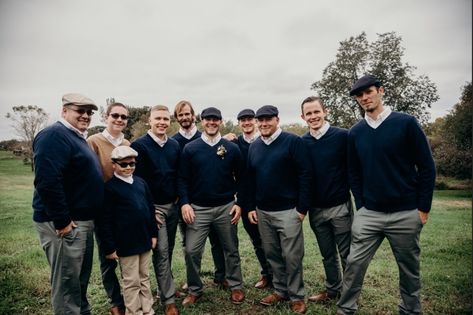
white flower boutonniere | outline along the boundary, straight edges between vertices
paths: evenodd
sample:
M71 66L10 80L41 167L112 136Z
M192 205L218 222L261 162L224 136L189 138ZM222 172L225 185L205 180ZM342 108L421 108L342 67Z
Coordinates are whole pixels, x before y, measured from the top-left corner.
M222 159L224 159L224 157L227 151L225 147L222 145L220 145L217 149L217 155Z

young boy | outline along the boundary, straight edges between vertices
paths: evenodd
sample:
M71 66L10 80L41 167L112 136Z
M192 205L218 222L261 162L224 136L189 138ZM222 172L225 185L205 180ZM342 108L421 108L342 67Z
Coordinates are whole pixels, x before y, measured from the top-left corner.
M154 314L152 293L150 288L149 269L151 250L156 246L158 232L154 214L153 200L147 184L140 177L132 177L135 169L135 158L139 153L127 146L118 146L112 151L111 156L115 176L105 183L105 202L104 213L97 224L103 243L104 250L107 259L114 259L119 261L123 282L123 293L126 310L126 314L139 314L150 315Z

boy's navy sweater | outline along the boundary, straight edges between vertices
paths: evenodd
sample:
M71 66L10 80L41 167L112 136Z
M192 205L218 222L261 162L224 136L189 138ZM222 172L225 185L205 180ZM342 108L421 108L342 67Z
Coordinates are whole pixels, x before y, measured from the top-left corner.
M180 205L187 204L195 204L199 206L210 207L214 207L223 205L235 200L235 194L238 190L238 181L242 167L242 159L240 151L237 145L223 138L214 146L208 145L200 138L191 142L185 146L181 156L180 163L178 186L180 202ZM226 152L223 158L217 155L217 151L220 146L224 146ZM237 204L242 204L238 200Z
M241 205L243 215L247 215L250 210L250 205L248 204L248 200L243 196L248 196L249 182L248 170L247 166L248 152L250 144L244 140L243 135L241 135L236 139L232 140L233 143L237 144L240 150L242 157L242 170L240 174L240 180L239 184L240 188L240 207Z
M74 131L69 129L60 122L56 122L38 133L33 143L35 171L34 187L35 187L32 205L34 211L33 220L37 222L44 222L53 221L55 229L61 229L67 226L72 220L77 221L93 220L102 208L103 204L103 181L101 168L96 154L91 150L86 141Z
M435 179L435 167L428 141L416 119L412 116L402 113L392 112L378 128L374 129L369 126L364 119L351 128L348 135L349 183L354 196L357 209L363 207L376 211L389 212L416 209L426 212L430 212Z
M150 188L155 204L168 204L176 201L177 197L177 173L179 164L180 148L179 144L176 140L169 138L163 147L156 143L150 135L146 134L132 142L130 146L138 152L136 168L134 174L144 179Z
M152 245L151 238L158 236L158 231L155 219L155 213L152 196L145 181L138 176L134 176L133 184L127 183L113 175L113 177L105 183L105 207L103 215L97 222L97 229L101 236L102 245L106 255L110 254L116 251L119 257L123 257L141 254L150 250Z
M310 207L311 193L311 162L309 158L305 144L301 138L297 136L283 131L270 145L266 145L261 138L256 139L249 147L248 158L248 175L250 178L250 184L248 200L250 211L257 207L262 210L269 211L278 211L290 209L296 207L299 213L306 214Z
M194 136L190 139L188 139L184 137L178 132L174 135L171 137L174 139L179 143L181 150L182 151L185 145L192 141L200 138L201 136L201 132L198 130L197 130Z
M308 131L302 138L306 143L312 163L314 185L311 203L312 208L327 208L339 205L348 201L350 197L347 169L347 140L348 130L330 126L326 133L319 139L314 138Z

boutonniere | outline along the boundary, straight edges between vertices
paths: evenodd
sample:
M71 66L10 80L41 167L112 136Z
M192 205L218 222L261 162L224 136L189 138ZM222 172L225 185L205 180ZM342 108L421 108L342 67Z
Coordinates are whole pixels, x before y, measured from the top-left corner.
M217 155L222 159L224 159L225 153L227 152L226 148L222 145L220 145L217 149Z

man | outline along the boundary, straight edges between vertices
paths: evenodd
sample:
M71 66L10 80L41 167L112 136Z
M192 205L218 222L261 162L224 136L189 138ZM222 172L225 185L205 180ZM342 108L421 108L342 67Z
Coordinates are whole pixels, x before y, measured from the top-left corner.
M322 256L326 279L325 284L326 289L308 298L311 302L325 302L338 297L342 287L342 276L346 263L346 259L349 254L352 217L352 207L349 190L347 170L347 130L331 126L326 119L328 111L319 97L312 96L305 98L301 105L302 118L307 124L310 130L301 138L306 142L310 157L312 161L313 179L314 184L309 215L310 225L316 237L320 252Z
M242 166L241 154L237 145L222 138L219 131L222 121L221 112L216 108L210 107L203 110L201 114L203 130L202 137L188 144L184 148L180 162L178 187L183 220L187 224L186 237L186 259L187 281L189 293L183 302L184 306L196 303L203 293L203 284L199 275L205 242L211 228L215 231L216 235L220 240L225 254L225 278L231 291L230 301L235 304L241 304L245 297L242 288L242 278L239 253L238 248L237 225L241 212L239 200L235 201L235 194L238 194L238 181Z
M250 145L248 155L248 172L250 186L248 199L250 211L248 215L251 223L257 224L261 236L264 252L273 272L273 282L274 292L261 300L260 304L268 306L283 300L291 300L291 310L302 315L307 309L304 300L304 289L302 263L304 252L304 245L302 227L302 223L310 205L311 166L305 146L301 138L287 132L283 132L279 126L278 109L271 105L266 105L257 110L256 116L261 137L257 139Z
M261 267L261 278L254 286L255 288L262 289L272 286L272 272L269 264L265 256L262 246L261 236L260 236L257 225L250 223L248 216L249 208L245 207L242 210L242 219L244 227L251 240L258 260ZM232 141L238 145L246 164L250 144L254 142L260 135L259 130L258 132L255 116L255 112L251 109L244 109L238 113L237 118L239 127L242 132L242 134L238 137L232 134L228 134L234 139ZM244 172L241 177L242 187L248 187L245 181L248 181L248 176Z
M173 250L178 221L178 215L176 206L177 196L177 171L179 163L180 149L179 144L176 140L167 137L166 132L170 125L170 113L167 107L162 105L157 105L150 108L149 121L150 128L146 134L132 142L131 147L138 152L136 169L135 174L145 180L149 187L154 198L156 220L159 226L158 245L153 252L153 264L159 289L160 300L164 306L166 315L173 315L179 313L175 303L176 291L171 271L170 254Z
M201 137L201 133L197 128L195 124L195 112L191 103L187 101L183 100L176 104L174 111L174 116L179 124L180 128L179 131L171 137L179 142L181 150L182 151L185 145L192 141ZM209 239L211 246L211 251L214 264L214 283L221 285L228 288L228 284L225 280L225 260L222 247L218 238L215 233L212 227L209 233ZM186 224L182 219L182 215L179 210L179 224L182 240L182 246L185 254L186 234ZM187 290L187 284L184 284L182 288Z
M431 207L435 176L435 166L427 139L416 119L404 113L394 112L383 104L384 88L379 79L372 75L365 75L354 84L350 92L365 112L365 118L350 129L348 137L348 159L349 181L357 209L352 228L352 240L343 281L342 293L337 305L339 314L353 314L357 309L356 302L361 290L365 273L372 258L384 238L388 239L399 269L401 301L399 307L399 314L421 314L420 289L420 256L419 237L423 226L427 221Z
M76 93L64 94L62 101L62 119L39 132L33 144L35 171L33 205L33 216L41 244L51 267L51 294L54 314L91 314L91 309L86 296L88 284L92 268L94 219L102 207L104 190L101 168L96 155L89 147L86 141L88 126L97 107L91 99Z

